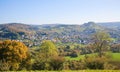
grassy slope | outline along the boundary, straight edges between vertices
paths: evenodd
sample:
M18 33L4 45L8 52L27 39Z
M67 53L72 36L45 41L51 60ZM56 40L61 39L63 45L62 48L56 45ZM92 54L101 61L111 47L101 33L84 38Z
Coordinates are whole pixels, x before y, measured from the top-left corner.
M112 53L112 59L116 61L120 61L120 53Z
M72 58L70 56L64 57L68 60L79 60L85 58L85 55L80 55L80 56ZM120 53L111 53L112 57L112 59L116 61L120 61ZM87 56L93 56L98 54L87 54Z

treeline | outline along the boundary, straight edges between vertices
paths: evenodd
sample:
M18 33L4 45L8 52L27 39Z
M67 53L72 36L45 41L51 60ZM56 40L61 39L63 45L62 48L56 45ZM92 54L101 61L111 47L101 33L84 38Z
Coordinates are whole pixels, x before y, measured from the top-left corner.
M58 47L60 48L56 48L55 44L51 41L50 40L46 40L42 41L42 42L38 49L31 49L26 46L26 45L21 42L13 40L10 40L0 41L0 71L11 71L28 70L75 70L92 69L120 69L120 66L115 64L116 63L120 63L118 60L118 62L114 61L111 60L111 56L106 54L106 52L111 50L114 52L118 52L120 47L119 47L120 45L118 43L117 45L115 44L111 46L111 43L113 39L110 38L109 34L103 32L99 32L95 34L91 38L93 42L85 47L86 48L81 48L77 47L73 50L68 46L67 46L64 48ZM75 60L69 60L65 59L65 56L70 56L75 57L80 54L77 53L85 54L90 53L97 53L97 55L91 56L89 56L85 55L85 58L77 61ZM80 51L81 50L83 51Z

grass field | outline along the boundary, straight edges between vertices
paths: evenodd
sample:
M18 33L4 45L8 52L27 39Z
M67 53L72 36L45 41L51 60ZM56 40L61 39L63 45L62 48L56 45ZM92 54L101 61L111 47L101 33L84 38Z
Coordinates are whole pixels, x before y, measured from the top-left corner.
M112 53L112 59L115 61L120 61L120 53Z
M41 71L30 71L33 72L120 72L120 70L68 70L56 71L48 71L45 70Z
M78 60L86 58L85 57L85 55L80 55L77 57L69 57L71 56L64 57L68 60ZM116 61L120 61L120 53L112 53L110 54L113 60ZM93 56L98 54L93 53L95 54L85 54L88 56Z

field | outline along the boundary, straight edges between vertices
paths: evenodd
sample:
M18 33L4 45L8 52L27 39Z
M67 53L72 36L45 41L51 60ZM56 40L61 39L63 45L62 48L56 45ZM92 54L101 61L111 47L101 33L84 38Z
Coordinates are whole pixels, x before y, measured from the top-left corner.
M112 53L112 59L116 61L120 61L120 53Z
M120 72L120 70L68 70L56 71L48 71L45 70L41 71L35 71L36 72ZM31 72L35 72L33 71L31 71Z
M110 54L112 58L112 60L116 61L120 61L120 53L110 53ZM78 60L86 58L85 57L85 55L80 55L77 57L69 57L71 56L64 57L68 60ZM98 54L93 53L95 54L86 54L86 56L93 56Z

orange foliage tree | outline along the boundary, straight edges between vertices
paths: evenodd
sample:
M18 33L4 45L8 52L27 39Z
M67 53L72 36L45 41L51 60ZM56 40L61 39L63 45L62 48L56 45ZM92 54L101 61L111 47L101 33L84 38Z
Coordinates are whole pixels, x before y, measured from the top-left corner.
M29 54L28 53L28 48L21 42L13 40L7 40L3 41L0 41L0 60L4 60L8 62L11 66L10 70L18 70L20 67L21 63L27 59Z

